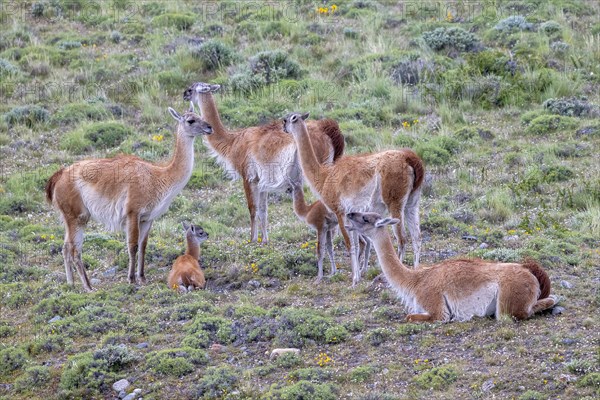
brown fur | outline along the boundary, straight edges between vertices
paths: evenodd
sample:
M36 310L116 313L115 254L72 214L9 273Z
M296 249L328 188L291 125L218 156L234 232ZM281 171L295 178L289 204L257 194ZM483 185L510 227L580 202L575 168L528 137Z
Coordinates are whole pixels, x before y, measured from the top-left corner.
M322 130L324 134L328 136L331 140L334 151L333 162L337 161L343 154L345 149L345 140L337 122L331 119L326 119L319 121Z
M303 191L302 184L298 185L293 185L293 204L296 215L317 231L317 246L316 250L318 262L318 271L317 282L321 281L323 274L323 260L327 252L330 256L331 270L331 275L336 274L336 267L333 252L333 239L338 223L336 216L319 200L308 205L305 200Z
M522 264L524 268L528 269L536 278L538 280L540 288L540 294L538 298L541 299L547 298L550 294L551 288L551 283L548 275L542 267L538 261L531 259L526 259Z
M398 219L384 218L375 213L352 213L347 215L353 229L366 235L373 240L382 269L387 279L405 305L409 308L408 321L438 321L467 320L475 316L494 315L497 319L502 315L509 315L519 320L528 318L537 312L552 307L556 301L549 293L550 285L547 275L535 261L523 263L502 263L477 259L459 259L447 260L434 265L413 270L406 268L399 259L394 250L387 226L399 223Z
M251 241L258 241L259 221L263 242L268 242L267 203L267 192L287 189L288 178L270 180L275 176L290 175L299 175L298 167L289 161L284 161L287 153L294 144L293 139L282 131L281 122L274 121L266 125L246 128L235 131L228 131L222 123L211 91L198 92L196 88L214 86L218 89L218 85L209 85L198 81L184 91L183 99L195 101L199 105L203 118L212 125L215 133L207 138L209 146L216 152L218 157L225 163L229 173L234 176L239 175L242 179L250 216L251 228ZM321 163L330 163L343 152L343 137L333 129L335 122L330 120L308 122L308 131L314 146L316 157Z
M128 278L131 284L137 280L141 283L145 283L144 268L144 258L148 237L153 221L165 212L173 199L188 181L192 171L194 158L193 149L194 136L210 133L211 129L197 114L189 112L181 116L177 114L178 124L174 153L171 160L165 164L153 164L131 155L122 155L107 159L92 159L79 161L68 167L62 168L51 177L46 186L46 198L61 214L65 227L65 236L63 252L67 282L73 284L71 265L74 265L82 281L85 290L92 291L81 257L84 227L91 218L105 224L109 230L125 230L127 235L127 244L129 256L129 265ZM137 257L137 274L134 273Z
M420 232L418 220L418 206L420 195L420 185L423 179L423 165L418 156L411 149L390 150L377 153L340 157L334 164L320 164L317 159L311 137L307 133L307 127L300 115L292 113L285 117L286 128L296 140L303 172L312 188L327 207L335 213L339 221L343 221L346 213L351 211L372 210L376 202L383 201L378 206L386 209L395 218L399 218L402 222L395 229L396 237L399 243L399 254L403 255L406 239L403 222L406 213L415 252L415 267L418 266L420 247ZM358 267L357 243L353 246L344 226L340 223L340 230L353 259L353 284L357 283L360 278ZM380 193L381 199L370 199L372 193L362 192L374 184ZM352 241L357 242L356 238Z
M186 229L186 236L187 244L186 253L176 259L168 276L168 283L169 287L183 292L191 290L204 289L206 281L198 260L200 253L200 243L209 238L208 235L203 231L201 227L193 225Z

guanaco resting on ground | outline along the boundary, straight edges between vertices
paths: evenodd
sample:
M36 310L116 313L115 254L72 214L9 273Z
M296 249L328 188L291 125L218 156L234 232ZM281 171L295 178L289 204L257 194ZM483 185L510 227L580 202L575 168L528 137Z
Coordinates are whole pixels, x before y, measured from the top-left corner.
M357 211L375 211L390 214L401 221L395 229L396 237L399 243L398 254L402 260L405 250L406 236L403 223L405 217L411 237L414 253L414 266L418 267L420 254L421 238L419 220L419 202L424 172L422 160L411 149L390 150L372 154L365 154L341 157L332 164L323 164L318 161L311 138L308 134L305 121L309 114L290 113L283 118L284 130L292 135L297 144L301 168L310 186L327 208L334 212L340 222L340 230L346 239L347 235L343 222L346 213ZM355 232L352 236L350 247L354 286L358 283L361 273L359 262L359 234ZM365 259L369 256L366 250Z
M202 118L213 126L214 134L206 138L206 142L219 163L224 167L229 175L234 178L241 177L250 215L251 229L250 241L254 242L258 241L258 231L260 227L263 243L268 243L268 192L283 191L289 189L289 179L302 183L302 174L298 164L294 140L283 132L280 122L276 121L263 126L249 127L230 132L222 123L212 94L220 89L220 85L198 82L191 85L183 94L184 99L196 102L200 109ZM345 143L336 122L328 119L307 122L309 135L313 143L315 155L321 163L331 163L342 155Z
M82 252L84 229L90 218L102 223L111 231L125 231L129 256L128 279L130 283L145 283L144 266L144 258L148 237L153 221L165 213L175 197L186 185L191 175L194 162L194 150L193 143L196 136L212 134L212 128L195 113L192 106L189 111L181 115L169 107L169 112L178 122L175 141L175 149L171 160L164 164L155 164L131 155L119 155L113 158L84 160L58 170L48 181L46 187L46 199L60 212L65 228L64 246L62 250L67 280L68 284L73 284L72 265L76 268L86 291L92 290L82 259ZM137 256L137 274L135 273L136 257Z
M204 288L206 283L205 278L199 263L200 248L200 244L207 240L210 236L199 225L188 225L183 222L183 227L186 237L187 246L185 254L177 258L174 263L168 277L168 286L181 292L186 292Z
M557 301L555 296L550 295L551 285L548 275L536 261L528 260L522 263L503 263L478 259L457 259L443 261L434 265L413 270L404 266L394 250L387 226L398 224L400 220L393 218L384 218L376 213L348 213L347 218L351 225L347 227L371 238L383 271L390 285L395 289L404 305L408 308L407 321L465 321L475 317L508 315L518 320L529 318L535 313L553 307Z

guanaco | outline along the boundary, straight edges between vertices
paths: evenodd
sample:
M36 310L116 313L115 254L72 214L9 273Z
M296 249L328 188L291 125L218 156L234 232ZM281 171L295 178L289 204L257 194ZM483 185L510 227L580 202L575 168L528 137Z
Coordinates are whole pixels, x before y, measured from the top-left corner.
M200 249L200 244L207 240L209 237L208 233L204 231L202 227L197 225L189 225L182 223L186 237L187 245L185 254L177 258L174 263L168 277L168 283L169 287L184 293L190 291L204 288L206 283L204 275L199 263Z
M213 132L212 128L195 113L192 106L189 111L181 115L169 106L168 111L178 123L176 132L175 147L171 160L164 164L154 164L132 155L119 155L113 158L82 160L68 167L61 168L48 181L46 187L46 200L60 212L65 228L64 246L62 250L67 280L68 284L73 284L72 264L77 271L86 291L92 290L82 259L82 251L84 228L90 218L104 224L107 229L113 231L125 231L129 256L128 279L129 283L145 283L144 266L144 257L149 234L153 221L166 212L173 200L188 182L192 172L194 161L194 139L200 135L208 135ZM137 273L135 273L136 257L137 263Z
M201 111L201 117L213 126L214 134L205 138L206 142L219 163L225 168L229 176L235 179L241 176L250 216L251 230L250 241L258 242L258 230L261 229L261 242L268 243L268 193L289 190L289 179L302 182L302 176L296 154L296 146L292 138L284 133L279 122L275 121L267 125L250 127L234 131L227 130L221 120L212 94L220 90L220 85L197 82L184 91L183 98L197 103ZM335 121L328 119L307 122L309 134L313 144L315 155L320 163L331 163L341 156L344 150L345 142Z
M400 259L404 257L406 238L404 223L405 216L411 237L414 253L414 267L418 266L420 257L421 239L419 220L419 203L424 173L424 166L419 156L410 149L390 150L372 154L364 154L339 157L333 164L321 164L315 154L311 138L308 134L305 122L309 114L290 113L283 118L284 130L292 135L296 142L302 170L313 191L319 195L321 201L335 214L339 221L343 221L346 213L356 211L375 211L383 213L388 212L393 217L402 220L395 230L396 238L399 242L398 251ZM361 269L359 263L359 233L354 233L351 238L350 249L353 274L353 286L360 280ZM346 240L348 236L344 224L340 222L340 231Z
M384 218L378 213L355 213L346 214L351 225L347 229L355 230L371 238L384 274L390 284L394 288L402 302L408 310L407 321L465 321L476 317L509 315L518 320L526 319L536 313L553 307L557 301L555 296L550 295L551 285L549 277L537 261L530 260L520 263L503 263L478 259L460 259L446 260L434 265L413 270L404 266L394 250L387 226L400 223L400 219Z

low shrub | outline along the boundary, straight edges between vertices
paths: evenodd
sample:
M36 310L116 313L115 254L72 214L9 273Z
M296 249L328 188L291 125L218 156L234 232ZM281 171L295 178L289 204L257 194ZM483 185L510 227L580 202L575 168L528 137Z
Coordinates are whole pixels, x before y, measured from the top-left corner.
M280 368L289 369L295 367L297 367L303 364L303 361L301 357L295 353L290 352L279 355L276 359L275 364Z
M561 32L562 28L560 24L554 21L549 20L545 22L540 25L540 30L546 34L549 35L553 35L557 33Z
M475 51L481 47L480 43L475 35L461 28L455 27L449 28L438 28L434 30L423 33L423 38L428 46L435 51L440 51L444 50L449 51L453 51L466 52Z
M83 135L86 140L88 140L97 147L105 149L118 146L125 138L133 134L133 132L131 128L119 122L97 122L89 125L83 128Z
M52 121L61 124L72 124L79 123L86 120L97 121L110 117L110 113L102 104L78 103L72 103L64 106L52 116Z
M47 122L50 117L50 113L45 109L36 105L29 105L23 106L16 107L4 115L4 118L9 127L18 124L25 125L30 128L34 127L36 125Z
M457 380L458 374L455 368L451 366L438 366L426 371L414 378L416 384L423 389L427 389L440 390L444 389Z
M19 377L15 380L15 389L18 391L23 391L28 389L32 389L39 388L43 386L50 381L50 371L48 367L44 366L33 366L26 369L24 374Z
M348 337L348 332L344 326L339 325L335 325L325 330L325 341L328 343L339 343L345 341Z
M543 104L544 108L553 114L572 117L592 116L598 114L598 106L592 104L584 97L568 97L564 98L551 98L546 100Z
M384 343L386 341L390 339L392 335L391 331L385 328L378 328L371 331L366 335L366 339L368 343L372 346L377 347Z
M556 115L541 115L541 116L534 118L525 129L525 133L538 136L545 135L551 132L573 130L578 126L578 121L571 117Z
M24 365L27 360L27 356L24 350L20 348L8 346L4 348L0 349L0 376L4 376L11 372L20 368Z
M176 13L167 13L154 17L152 20L152 24L155 26L168 28L172 27L179 30L187 30L191 28L195 21L195 17L191 15Z
M338 398L338 392L337 387L331 384L317 384L302 380L290 386L282 388L278 388L276 384L272 386L270 390L265 394L263 398L269 400L295 400L300 399L323 400L334 400Z
M150 369L161 375L166 375L178 377L189 374L195 370L195 366L204 365L208 362L208 358L205 352L201 350L188 347L181 347L183 348L166 349L149 353L146 357L147 363Z
M527 22L526 18L520 15L514 15L506 18L498 22L494 27L495 30L505 33L510 33L518 31L531 31L534 27L534 23Z
M7 60L2 58L0 58L0 77L4 78L5 77L13 76L17 75L20 71L20 69L16 66L11 63Z
M203 43L199 46L192 49L191 52L192 56L202 61L203 64L206 71L214 71L220 68L231 65L237 58L233 49L218 40L210 40Z
M234 392L239 381L239 372L228 366L221 366L219 367L210 367L206 369L196 388L196 398L201 399L212 399L221 398L229 393Z
M184 344L194 345L203 348L208 348L214 341L222 344L227 344L231 343L235 340L235 336L232 330L230 322L224 318L202 312L199 312L187 329L188 336L184 340Z
M264 51L257 54L250 58L250 68L253 74L261 77L268 84L273 83L286 78L300 78L302 74L302 71L298 63L290 59L286 52L279 50L275 50L273 51Z

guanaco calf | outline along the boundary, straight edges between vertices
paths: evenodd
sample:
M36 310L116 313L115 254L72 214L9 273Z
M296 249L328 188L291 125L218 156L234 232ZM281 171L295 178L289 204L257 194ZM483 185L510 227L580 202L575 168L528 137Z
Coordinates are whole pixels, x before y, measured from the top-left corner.
M363 154L348 156L342 155L332 163L320 163L315 154L314 147L305 122L309 114L290 113L283 118L283 129L293 137L297 145L300 165L309 185L328 209L335 213L338 221L343 221L346 213L357 211L375 211L388 214L402 221L394 228L399 245L397 250L401 260L404 255L406 239L404 224L405 218L411 236L414 253L414 266L418 267L421 247L421 237L419 219L419 203L424 173L423 163L419 156L410 149L390 150L372 154ZM353 274L353 285L357 284L361 277L360 254L360 235L355 232L349 236L344 228L344 224L340 222L340 230L350 251ZM366 243L364 255L366 261L368 257L369 244L368 239L364 239Z
M169 107L169 113L178 121L175 143L175 149L171 160L164 164L154 164L131 155L119 155L113 158L84 160L58 170L48 181L46 187L46 198L61 214L65 228L63 255L66 274L68 284L73 284L72 265L76 268L86 291L92 291L82 260L82 252L84 228L90 218L102 223L111 231L126 231L129 258L128 279L130 283L145 283L144 266L144 258L148 237L153 221L166 212L174 198L186 185L192 173L194 161L194 150L193 143L196 136L211 134L213 129L195 113L192 106L189 111L181 115ZM134 275L137 255L137 273Z
M200 253L200 244L208 239L209 235L199 225L188 225L183 222L183 227L185 232L187 244L186 253L176 259L170 272L168 278L168 285L172 288L184 293L190 291L204 288L206 283L204 275L198 261Z
M317 200L309 205L306 203L303 190L303 186L301 182L291 181L293 196L293 203L295 214L310 226L317 231L317 256L318 274L316 282L320 282L323 277L323 262L326 251L329 256L331 267L331 277L336 273L336 268L334 256L333 240L338 224L337 218L333 212L329 211L321 201Z
M407 321L466 321L475 316L495 316L497 320L502 315L508 315L518 320L529 318L535 313L553 307L556 303L556 297L550 295L551 284L548 275L537 262L530 260L520 263L502 263L477 259L463 259L447 260L434 265L413 270L404 266L394 250L387 226L398 224L400 220L393 218L384 218L376 213L355 213L346 214L351 224L348 229L357 231L371 238L383 271L389 283L397 292L400 299L409 311Z

